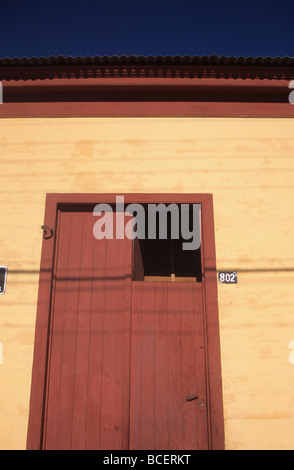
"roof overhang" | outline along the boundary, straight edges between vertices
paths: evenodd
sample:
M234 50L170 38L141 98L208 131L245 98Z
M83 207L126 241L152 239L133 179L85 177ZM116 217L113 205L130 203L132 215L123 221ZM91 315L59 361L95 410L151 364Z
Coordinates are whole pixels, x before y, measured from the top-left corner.
M67 58L61 56L56 58L0 59L0 77L3 87L3 103L0 107L0 117L69 116L227 116L294 117L294 106L289 103L289 84L294 78L294 58L226 58L214 56L209 57L121 57Z

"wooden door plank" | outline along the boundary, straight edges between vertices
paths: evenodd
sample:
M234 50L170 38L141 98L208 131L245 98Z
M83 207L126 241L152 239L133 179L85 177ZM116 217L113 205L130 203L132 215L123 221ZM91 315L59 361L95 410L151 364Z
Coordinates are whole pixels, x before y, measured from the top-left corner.
M207 383L208 385L208 375L206 355L207 355L207 345L205 327L203 298L202 285L196 285L196 294L193 298L194 304L194 319L195 325L194 325L196 348L195 360L196 380L196 387L199 397L195 403L196 413L197 449L210 449L210 404Z
M121 241L119 249L118 264L119 267L118 272L120 286L121 296L118 300L117 321L117 358L116 356L118 385L116 389L116 405L115 412L120 417L120 421L116 425L120 431L118 435L115 427L116 435L116 439L115 446L119 449L129 449L129 432L130 410L130 341L131 333L130 329L131 319L131 298L132 242L127 239ZM131 220L129 216L126 221Z
M75 361L72 420L72 448L77 450L81 449L85 449L86 441L87 412L88 404L88 386L89 364L89 352L91 325L92 292L93 274L93 257L94 237L92 236L93 216L89 211L82 214L82 240L80 256L79 290L78 301Z
M185 397L185 401L183 405L183 449L208 449L207 412L206 385L206 377L204 353L204 339L203 322L202 295L201 286L193 286L190 284L183 284L180 286L181 304L181 321L182 359L181 374Z
M132 282L132 301L131 324L131 347L130 388L130 439L129 446L130 450L137 450L141 448L141 391L142 387L141 380L141 374L142 354L140 341L142 328L143 325L141 313L142 307L142 292L144 281Z
M181 371L182 365L182 348L181 330L182 326L181 309L181 300L180 296L179 285L174 283L168 285L168 322L167 331L169 356L168 361L168 372L169 390L168 399L169 421L169 449L182 449L183 445L183 435L184 429L183 414L184 394Z
M47 399L48 409L46 420L47 436L45 448L50 449L124 449L128 448L129 430L129 368L131 256L131 241L127 239L117 240L96 240L93 236L93 216L90 211L64 212L61 219L55 301L53 312L52 351Z
M81 259L83 214L80 212L74 213L71 216L70 241L67 272L65 276L67 280L66 292L61 293L62 296L66 295L64 315L63 331L62 360L59 384L60 390L58 406L58 417L57 440L56 449L72 449L72 429L73 407L75 372L77 326L79 302L80 274ZM63 273L58 273L58 276L63 277Z
M86 434L86 441L85 448L89 450L96 450L100 448L101 414L101 388L102 378L101 374L103 354L104 320L105 307L106 269L106 240L98 240L94 239L93 256L93 269L92 273L93 279L92 294L91 317L91 326L90 331L88 389L87 425Z
M59 222L58 245L58 252L63 254L57 258L57 265L55 285L55 291L52 317L53 315L52 324L51 341L49 354L48 381L47 406L45 410L44 448L51 449L56 449L57 445L58 413L58 407L60 396L60 389L59 385L62 363L63 338L64 322L64 316L66 300L64 293L66 290L70 241L71 225L71 214L60 213Z
M143 282L132 282L132 316L131 383L131 409L130 422L131 430L130 439L131 449L168 450L208 449L206 388L202 296L202 285L197 283Z
M131 241L126 239L119 240L107 240L107 256L106 279L104 327L101 393L101 424L100 445L102 449L123 449L128 443L128 429L125 425L125 420L129 421L129 404L125 397L129 395L129 344L130 306L126 309L126 270L130 271L131 261ZM129 254L128 266L126 266L126 253Z
M155 437L154 448L160 450L169 449L169 410L168 406L169 384L168 376L167 372L169 364L168 335L167 336L168 320L168 314L167 305L168 299L167 284L165 283L161 285L159 283L155 283L154 288L154 307L155 339L155 368L154 372L155 382L155 417L157 417L155 425Z
M141 292L141 308L142 328L140 332L140 338L141 360L140 369L136 371L136 375L140 378L141 385L140 406L140 432L141 434L140 449L154 449L155 429L155 376L154 372L155 358L154 302L154 287L152 284L144 285L144 287Z
M76 336L79 284L80 259L82 224L82 213L62 213L60 217L60 239L63 244L63 238L68 241L68 246L63 247L65 252L59 246L59 262L57 268L55 302L53 310L53 321L52 354L50 364L48 402L48 408L46 424L47 432L46 449L70 449L72 444L72 416L75 360ZM55 353L57 340L59 344L59 358ZM52 398L58 394L58 401ZM61 335L61 340L57 338Z

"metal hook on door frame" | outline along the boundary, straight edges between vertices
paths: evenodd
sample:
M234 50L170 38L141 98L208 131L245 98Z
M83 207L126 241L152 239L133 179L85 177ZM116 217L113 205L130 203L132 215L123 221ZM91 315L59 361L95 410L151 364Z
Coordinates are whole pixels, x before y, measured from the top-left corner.
M49 239L53 237L54 233L54 229L44 225L42 225L41 228L43 231L43 235L45 239ZM45 236L48 234L49 231L49 236Z

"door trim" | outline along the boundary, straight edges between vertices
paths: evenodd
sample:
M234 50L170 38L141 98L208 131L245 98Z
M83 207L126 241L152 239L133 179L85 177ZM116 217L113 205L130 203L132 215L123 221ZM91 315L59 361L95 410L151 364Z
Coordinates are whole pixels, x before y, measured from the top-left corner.
M50 335L52 295L54 284L54 269L56 245L58 234L58 210L62 207L67 207L81 205L95 205L99 203L115 204L117 195L124 196L125 204L136 203L146 204L151 203L192 203L202 204L201 219L202 241L202 284L203 292L206 351L208 423L210 439L209 447L213 450L224 450L224 426L221 373L221 360L217 288L216 261L212 194L157 194L135 193L120 194L106 193L101 194L73 193L48 193L46 199L44 225L53 229L53 236L44 236L42 246L38 297L32 375L29 418L28 424L27 445L28 450L41 448L44 414L44 400L47 383L47 371L49 340Z

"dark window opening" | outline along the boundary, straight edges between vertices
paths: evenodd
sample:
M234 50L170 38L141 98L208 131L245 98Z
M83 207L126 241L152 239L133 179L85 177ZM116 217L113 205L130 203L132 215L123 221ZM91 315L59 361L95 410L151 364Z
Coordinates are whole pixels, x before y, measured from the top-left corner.
M132 275L133 281L151 281L202 282L201 255L201 246L196 249L190 250L183 249L183 243L190 242L181 235L181 216L179 211L179 237L175 240L171 235L171 214L167 214L167 238L162 240L159 236L159 217L157 213L156 234L156 238L152 239L148 238L148 217L146 209L145 212L145 239L135 238L133 242L133 271ZM192 210L189 213L189 229L192 233L192 227L193 221ZM201 222L197 220L198 225Z

